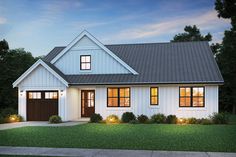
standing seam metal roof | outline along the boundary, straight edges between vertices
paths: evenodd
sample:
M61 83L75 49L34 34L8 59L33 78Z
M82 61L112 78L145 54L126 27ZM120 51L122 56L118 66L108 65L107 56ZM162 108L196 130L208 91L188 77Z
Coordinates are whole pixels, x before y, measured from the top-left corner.
M130 44L110 45L104 45L121 59L133 68L139 73L138 75L128 74L104 74L70 75L63 75L70 84L140 84L147 83L147 84L158 83L158 84L165 83L223 83L223 79L220 72L213 55L208 43L209 42L200 41L198 42L181 42L159 43ZM49 63L55 57L66 47L55 47L43 60ZM53 64L54 68L56 68Z

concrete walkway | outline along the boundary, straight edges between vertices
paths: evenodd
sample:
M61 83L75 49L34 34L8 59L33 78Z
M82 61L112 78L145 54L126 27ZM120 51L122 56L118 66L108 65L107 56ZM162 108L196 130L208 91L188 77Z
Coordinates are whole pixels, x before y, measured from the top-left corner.
M229 153L207 152L200 152L168 151L160 151L138 150L132 150L102 149L90 149L68 148L53 148L31 147L10 147L0 146L0 154L17 155L26 155L47 156L54 156L81 157L236 157L236 153Z
M0 130L3 130L16 128L28 126L48 126L53 127L68 126L73 126L75 125L87 123L86 121L76 121L66 122L55 124L51 124L47 122L43 121L42 122L36 121L38 122L31 121L27 121L29 122L22 122L10 123L0 124Z

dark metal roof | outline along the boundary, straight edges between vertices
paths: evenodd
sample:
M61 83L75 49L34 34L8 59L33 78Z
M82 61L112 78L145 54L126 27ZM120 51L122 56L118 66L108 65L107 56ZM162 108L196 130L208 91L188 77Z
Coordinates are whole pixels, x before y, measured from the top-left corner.
M217 65L208 43L209 42L204 42L182 42L160 43L131 44L109 45L104 45L109 49L116 55L130 66L139 73L138 75L126 74L104 74L82 75L65 75L66 79L68 80L70 84L140 84L147 83L147 84L158 83L223 83L223 79ZM49 62L66 47L56 47L43 59Z

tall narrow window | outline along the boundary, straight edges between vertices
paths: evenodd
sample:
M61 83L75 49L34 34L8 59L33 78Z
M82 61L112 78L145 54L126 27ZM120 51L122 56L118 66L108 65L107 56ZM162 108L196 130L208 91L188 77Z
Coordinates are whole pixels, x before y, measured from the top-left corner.
M150 105L154 105L152 106L157 105L159 104L158 97L159 97L158 94L158 87L151 87L150 90Z
M204 107L204 98L205 100L204 95L205 95L204 92L204 87L180 87L180 95L179 106L182 107Z
M80 58L80 70L91 70L91 56L89 55L81 55Z
M130 88L126 87L122 88L108 88L107 91L107 107L130 107Z

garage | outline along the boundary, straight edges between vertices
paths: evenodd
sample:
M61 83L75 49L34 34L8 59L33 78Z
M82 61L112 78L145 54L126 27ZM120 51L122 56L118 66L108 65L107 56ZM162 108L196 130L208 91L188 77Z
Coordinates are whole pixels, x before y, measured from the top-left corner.
M54 115L58 115L58 91L27 91L27 121L48 121L50 116Z

